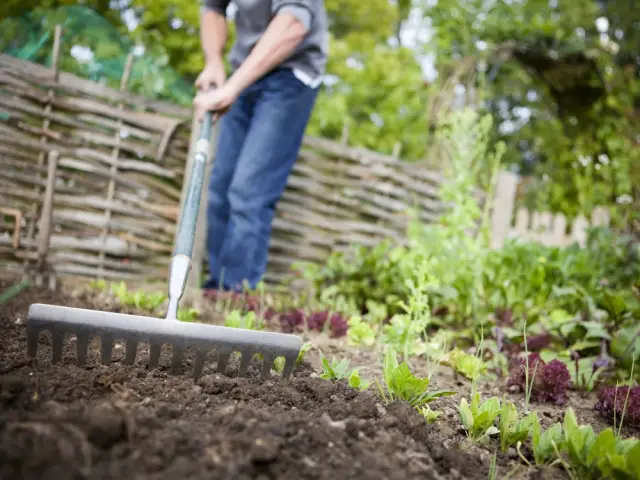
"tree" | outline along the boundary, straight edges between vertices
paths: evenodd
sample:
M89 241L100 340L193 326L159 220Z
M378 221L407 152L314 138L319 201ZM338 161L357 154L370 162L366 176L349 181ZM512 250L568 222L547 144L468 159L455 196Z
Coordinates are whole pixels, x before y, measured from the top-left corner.
M630 67L637 44L620 45L620 39L627 41L637 35L638 9L630 2L602 2L571 0L550 3L546 0L528 0L521 2L470 0L439 0L437 5L425 7L424 12L435 27L439 69L444 71L465 55L477 58L476 69L484 75L487 101L482 105L496 117L496 137L506 141L508 146L507 161L522 172L535 174L526 196L530 206L570 214L589 213L595 205L619 205L620 201L638 196L638 147L634 136L639 122L633 111L638 102L637 64ZM500 59L490 56L496 47L510 45L510 54Z

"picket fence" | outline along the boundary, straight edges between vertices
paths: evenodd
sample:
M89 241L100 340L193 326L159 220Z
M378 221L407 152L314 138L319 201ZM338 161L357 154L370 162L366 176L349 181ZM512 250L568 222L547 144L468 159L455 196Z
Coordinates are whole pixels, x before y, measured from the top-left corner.
M609 226L610 220L609 209L602 207L593 208L590 220L581 214L569 222L565 215L546 212L529 211L525 208L515 209L517 187L521 180L519 176L511 172L503 171L498 176L492 216L492 246L499 249L507 239L517 239L523 241L537 242L547 246L566 246L576 243L582 247L586 247L588 228Z

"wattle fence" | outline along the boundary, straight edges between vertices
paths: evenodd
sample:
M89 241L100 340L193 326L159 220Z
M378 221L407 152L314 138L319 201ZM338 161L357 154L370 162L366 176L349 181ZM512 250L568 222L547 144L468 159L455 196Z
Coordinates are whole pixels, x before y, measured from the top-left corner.
M190 169L190 151L195 140L191 111L171 104L147 99L127 92L127 78L133 58L129 59L119 91L56 70L55 49L52 69L0 54L0 233L0 261L3 269L111 279L161 280L165 278L183 194L183 179ZM290 264L299 261L323 262L332 251L354 243L372 245L383 238L404 239L408 207L418 207L423 221L432 222L444 208L437 195L441 177L421 166L404 162L397 158L319 138L305 137L304 145L277 210L266 281L278 282L290 273ZM197 233L193 282L201 279L205 265L203 215Z
M56 29L51 69L0 53L0 269L35 275L37 282L65 275L152 282L165 280L184 191L183 179L189 173L196 136L191 110L164 102L151 100L126 91L133 58L128 59L119 91L57 70L60 34ZM305 136L303 147L276 213L266 281L276 283L288 278L291 264L299 261L324 262L331 252L353 244L372 245L387 237L403 243L409 219L408 208L418 208L422 221L431 222L445 209L437 194L443 178L422 165L400 161L398 148L392 156L349 146L345 136L342 143ZM545 214L533 214L534 226L524 219L524 213L513 214L518 176L502 171L496 187L491 221L494 247L500 247L506 238L515 237L561 245L574 241L583 242L587 221L580 221L569 234L560 218L552 225ZM190 284L195 288L206 272L204 215L207 196L204 189ZM592 224L606 223L606 212L600 212ZM477 191L477 198L484 204L486 195Z

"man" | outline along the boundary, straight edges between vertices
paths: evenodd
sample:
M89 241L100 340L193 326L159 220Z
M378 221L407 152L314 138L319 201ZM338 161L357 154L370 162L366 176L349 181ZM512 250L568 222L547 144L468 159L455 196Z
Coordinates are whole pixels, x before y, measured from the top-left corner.
M207 232L210 278L204 286L209 289L241 290L245 281L254 289L262 278L266 268L274 209L282 194L297 156L325 69L327 52L327 21L323 0L235 0L236 41L230 52L233 73L226 79L222 56L227 34L226 15L229 0L202 0L201 39L206 65L196 82L199 92L194 101L195 112L201 118L207 110L220 114L219 137L208 191Z

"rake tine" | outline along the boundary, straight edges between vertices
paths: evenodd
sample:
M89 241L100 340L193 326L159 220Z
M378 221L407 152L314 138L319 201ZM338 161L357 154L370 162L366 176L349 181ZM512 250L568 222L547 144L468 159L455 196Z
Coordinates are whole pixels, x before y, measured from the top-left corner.
M198 349L196 352L193 374L194 379L196 380L200 378L202 374L207 353L207 352L202 349Z
M287 378L291 375L297 359L297 355L294 355L289 354L285 355L285 366L282 374L283 378Z
M239 377L243 377L247 376L248 369L250 365L253 358L253 354L249 349L245 349L241 354L241 361L239 369Z
M35 358L37 354L38 343L39 339L39 331L30 329L27 329L27 353L30 358Z
M264 380L270 378L271 374L271 369L276 358L272 355L265 355L264 358L263 365L261 371L261 379Z
M89 342L89 336L84 334L78 334L77 337L76 349L77 351L77 363L79 366L83 366L86 364Z
M155 343L150 345L149 366L150 370L156 369L158 366L162 348L162 344L155 344Z
M137 348L138 342L134 340L128 340L126 344L125 358L123 362L126 365L132 365L135 363L137 352Z
M182 359L184 352L184 347L180 346L173 348L172 357L171 370L171 374L176 375L180 374L181 368Z
M114 340L112 336L108 335L103 335L100 340L101 344L101 362L106 365L112 362L113 342Z
M227 369L230 355L233 353L227 349L221 349L218 354L217 371L222 374L226 374Z

